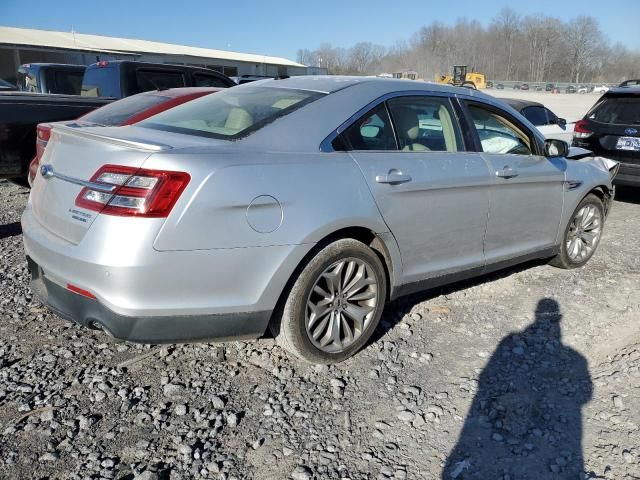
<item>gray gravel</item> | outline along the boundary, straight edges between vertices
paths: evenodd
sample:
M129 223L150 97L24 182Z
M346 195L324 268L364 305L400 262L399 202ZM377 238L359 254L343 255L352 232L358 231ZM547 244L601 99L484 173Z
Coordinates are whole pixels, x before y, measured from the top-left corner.
M27 191L0 180L0 478L104 479L397 479L560 479L587 478L640 479L640 194L629 192L615 204L598 253L585 268L568 272L537 264L398 301L385 313L380 334L363 352L343 364L328 367L303 364L287 356L271 339L210 345L146 346L117 343L98 332L79 328L50 314L31 297L18 219L27 199Z

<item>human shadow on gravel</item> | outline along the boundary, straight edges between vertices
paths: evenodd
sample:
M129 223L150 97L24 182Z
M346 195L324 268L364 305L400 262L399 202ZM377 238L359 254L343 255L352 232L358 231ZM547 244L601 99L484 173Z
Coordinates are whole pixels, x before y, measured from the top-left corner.
M591 399L592 385L585 357L562 343L560 322L562 318L559 305L555 300L544 298L538 302L534 322L522 331L509 334L502 340L479 376L476 394L466 418L457 443L449 454L441 476L442 480L501 479L556 479L577 480L583 478L582 427L581 407Z
M21 226L20 222L9 223L11 224L0 225L0 239L6 238L19 235L22 233Z

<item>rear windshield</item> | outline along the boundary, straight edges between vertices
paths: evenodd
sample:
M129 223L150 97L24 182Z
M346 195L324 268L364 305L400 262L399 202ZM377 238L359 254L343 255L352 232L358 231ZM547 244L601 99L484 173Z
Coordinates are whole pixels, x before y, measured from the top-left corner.
M588 118L597 122L613 124L640 124L640 94L633 96L616 96L606 97L588 114Z
M165 96L154 94L143 93L122 99L109 104L95 110L83 116L81 120L107 126L113 126L122 125L126 120L135 115L154 106L158 105L171 99Z
M100 67L98 66L87 67L85 72L81 92L81 96L98 97L107 97L120 98L122 95L120 89L120 74L119 69L115 66Z
M259 129L277 118L285 115L325 95L322 93L298 90L262 87L235 87L187 103L156 115L147 121L141 122L139 126L173 132L225 139L239 138Z

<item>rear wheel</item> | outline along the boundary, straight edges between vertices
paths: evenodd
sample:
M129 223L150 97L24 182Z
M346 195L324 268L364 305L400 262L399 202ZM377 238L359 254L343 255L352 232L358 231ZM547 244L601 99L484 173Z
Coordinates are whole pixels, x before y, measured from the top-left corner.
M288 351L305 360L314 363L335 363L347 359L361 349L369 339L380 319L386 299L387 283L384 267L378 255L363 243L353 239L341 239L330 244L318 252L299 274L288 295L280 321L271 327L277 342Z
M578 204L565 230L560 248L560 252L550 263L555 266L566 269L581 267L592 257L599 243L603 230L605 216L602 201L595 194L589 194Z

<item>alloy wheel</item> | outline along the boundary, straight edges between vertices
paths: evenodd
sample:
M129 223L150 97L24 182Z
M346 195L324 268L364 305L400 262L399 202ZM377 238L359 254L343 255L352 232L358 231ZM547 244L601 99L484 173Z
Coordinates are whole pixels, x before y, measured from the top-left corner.
M308 337L314 346L327 353L335 353L342 352L360 338L374 316L378 300L378 283L372 266L362 259L352 257L335 262L323 271L316 280L306 302L305 326Z
M591 256L599 241L602 231L602 214L599 208L592 204L585 204L573 218L570 224L566 242L567 255L573 262L578 263L587 259Z

